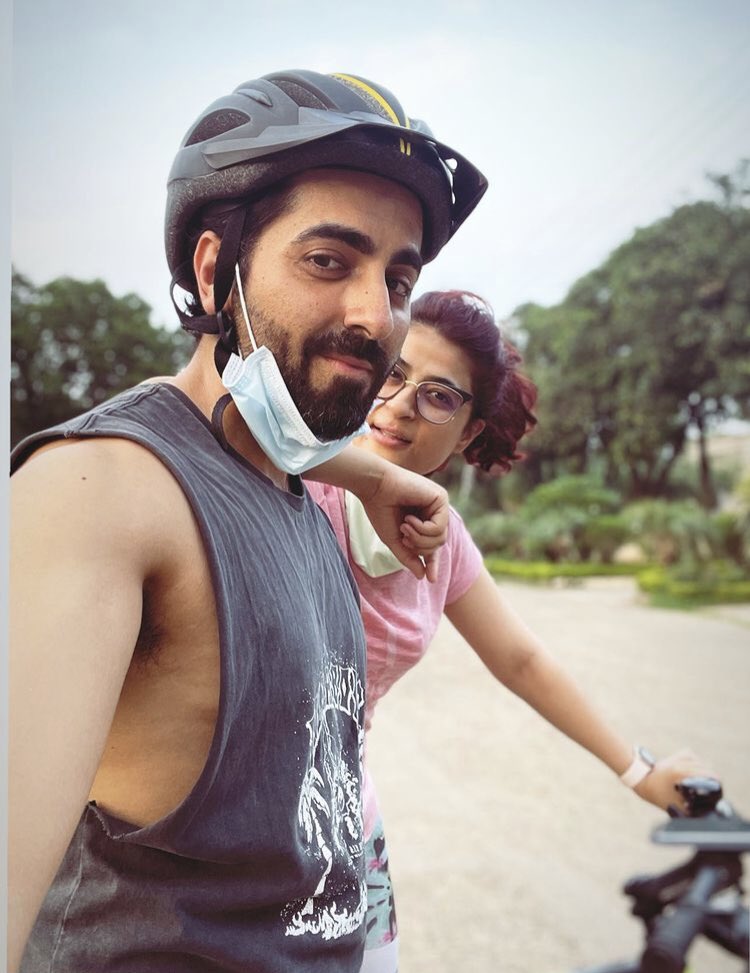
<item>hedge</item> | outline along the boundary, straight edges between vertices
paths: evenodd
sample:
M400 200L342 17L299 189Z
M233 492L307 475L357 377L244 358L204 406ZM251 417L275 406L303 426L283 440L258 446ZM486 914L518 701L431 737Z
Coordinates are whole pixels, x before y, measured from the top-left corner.
M681 578L659 566L645 568L641 565L618 565L582 562L534 562L512 561L489 555L484 558L485 565L492 576L503 576L530 582L546 582L559 578L577 579L606 576L634 576L641 591L648 595L650 603L657 606L686 608L702 605L750 602L750 578Z
M692 605L750 602L750 579L746 578L733 579L689 578L680 578L660 567L651 567L640 572L637 577L639 588L648 595L652 604L668 607L674 605L688 607Z
M558 562L538 561L528 562L508 560L489 555L484 558L485 565L492 576L507 576L529 581L547 581L557 578L582 578L598 576L634 576L642 569L642 565L610 564L587 562Z

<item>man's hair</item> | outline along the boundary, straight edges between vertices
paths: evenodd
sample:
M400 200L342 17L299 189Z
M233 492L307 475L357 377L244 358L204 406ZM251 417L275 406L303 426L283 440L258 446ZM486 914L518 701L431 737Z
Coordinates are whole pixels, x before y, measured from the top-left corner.
M230 216L239 207L246 210L245 231L241 241L238 257L239 266L243 277L247 272L250 260L259 239L264 230L293 207L297 196L297 190L289 177L252 199L243 201L234 206L205 207L190 224L187 232L188 246L191 262L189 272L180 284L186 293L185 310L188 317L199 317L205 313L200 299L199 290L192 263L198 241L204 232L212 231L222 238Z

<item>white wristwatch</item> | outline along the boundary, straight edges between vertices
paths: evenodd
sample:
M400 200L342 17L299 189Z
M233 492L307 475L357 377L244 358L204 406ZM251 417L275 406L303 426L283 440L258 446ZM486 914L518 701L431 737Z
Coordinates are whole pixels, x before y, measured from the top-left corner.
M634 746L633 751L634 756L632 762L620 777L621 782L631 788L635 788L639 784L648 776L654 768L656 761L652 754L642 746Z

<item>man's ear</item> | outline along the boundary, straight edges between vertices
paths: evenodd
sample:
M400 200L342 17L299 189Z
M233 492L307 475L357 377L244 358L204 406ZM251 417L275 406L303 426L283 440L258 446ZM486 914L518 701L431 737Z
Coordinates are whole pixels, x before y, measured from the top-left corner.
M463 435L456 445L453 452L457 454L462 453L471 442L482 432L486 425L485 421L481 418L477 418L468 423Z
M216 309L214 304L213 287L216 263L221 242L221 238L212 231L205 231L199 239L194 252L193 267L201 303L206 314L216 314Z

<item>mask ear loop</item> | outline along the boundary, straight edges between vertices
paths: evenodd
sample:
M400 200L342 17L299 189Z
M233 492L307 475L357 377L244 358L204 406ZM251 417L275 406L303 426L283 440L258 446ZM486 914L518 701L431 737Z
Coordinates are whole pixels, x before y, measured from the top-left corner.
M218 374L222 375L231 354L238 351L236 331L234 324L223 311L224 306L229 298L233 284L233 270L236 265L242 239L247 210L239 206L230 216L223 234L215 266L213 292L219 338L214 351L214 359Z
M258 351L258 346L251 326L248 312L238 263L235 263L235 278L238 294L243 315L253 349L253 353Z

